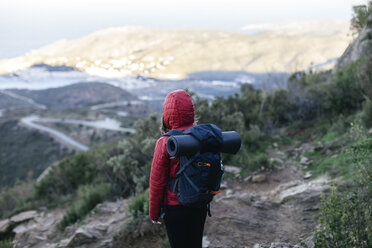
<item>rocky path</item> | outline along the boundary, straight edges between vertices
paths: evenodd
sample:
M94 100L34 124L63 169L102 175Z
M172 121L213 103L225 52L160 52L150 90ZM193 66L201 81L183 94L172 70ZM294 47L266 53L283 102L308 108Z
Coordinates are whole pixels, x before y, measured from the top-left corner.
M272 173L262 172L258 175L228 180L222 193L216 197L215 202L211 204L212 218L207 219L205 231L205 247L215 248L220 247L291 247L299 242L299 238L305 239L311 236L316 223L315 217L320 205L320 194L330 189L328 177L322 177L312 180L309 175L304 175L302 168L312 163L301 154L315 148L307 143L298 148L289 147L283 151L276 149L269 151L272 161L277 161L277 165ZM296 157L300 157L300 162L297 162ZM283 241L287 245L281 246Z
M261 171L245 178L237 176L224 182L222 193L218 195L211 205L212 217L207 219L203 241L203 247L216 248L245 248L295 248L301 238L309 241L317 222L315 218L318 213L321 193L329 191L330 180L326 176L313 179L304 173L303 166L310 166L312 162L302 155L317 148L310 144L305 144L282 149L273 149L269 151L271 162L275 161L276 165L273 171ZM36 248L95 247L120 247L114 241L114 237L129 217L128 206L128 200L113 202L107 202L100 204L85 218L77 224L67 227L64 233L58 233L56 226L63 216L65 210L59 209L35 212L21 213L21 217L0 221L0 232L12 227L15 236L14 241L18 247ZM137 232L141 233L130 247L148 247L150 243L155 248L160 248L163 237L155 236L149 221ZM239 168L226 166L226 170L237 173ZM16 223L17 218L21 220Z

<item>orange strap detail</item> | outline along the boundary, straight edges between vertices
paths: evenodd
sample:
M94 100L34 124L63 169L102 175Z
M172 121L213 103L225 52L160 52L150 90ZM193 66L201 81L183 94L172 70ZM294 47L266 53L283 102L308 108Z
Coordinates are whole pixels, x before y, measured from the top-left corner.
M198 166L205 166L210 167L211 166L210 163L198 162Z
M206 194L212 194L216 195L220 193L220 189L219 191L214 191L208 190L207 189Z

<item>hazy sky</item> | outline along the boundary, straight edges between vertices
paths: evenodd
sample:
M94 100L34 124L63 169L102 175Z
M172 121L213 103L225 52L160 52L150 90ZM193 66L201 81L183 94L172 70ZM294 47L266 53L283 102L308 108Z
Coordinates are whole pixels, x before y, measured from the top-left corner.
M115 26L137 25L150 27L171 28L194 28L232 30L238 31L247 24L301 20L319 20L350 19L352 6L358 4L365 4L367 0L226 0L134 0L130 1L124 0L0 0L0 59L22 55L29 51L63 38L71 39L80 37L97 30Z

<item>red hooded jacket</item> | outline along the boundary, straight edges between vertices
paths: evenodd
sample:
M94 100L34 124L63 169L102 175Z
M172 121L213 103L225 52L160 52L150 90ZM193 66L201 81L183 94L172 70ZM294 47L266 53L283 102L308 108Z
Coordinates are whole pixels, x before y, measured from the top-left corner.
M165 201L165 205L179 205L176 193L173 192L166 188L167 180L170 179L176 178L176 174L179 169L179 158L171 158L166 149L166 144L169 136L164 136L159 138L156 144L151 169L150 179L149 212L150 218L153 220L157 220L160 215L161 204ZM164 124L170 129L175 129L183 131L194 125L194 106L190 96L185 90L177 90L168 94L164 102L163 108ZM165 190L166 192L166 198L165 195Z

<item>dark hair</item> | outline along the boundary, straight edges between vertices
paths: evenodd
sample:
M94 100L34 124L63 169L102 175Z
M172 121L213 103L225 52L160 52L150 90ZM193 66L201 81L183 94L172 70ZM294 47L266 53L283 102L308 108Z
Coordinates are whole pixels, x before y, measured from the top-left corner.
M164 113L162 113L160 128L161 134L164 134L170 131L171 130L170 128L166 126L164 118ZM194 119L194 123L192 124L197 125L198 121L198 118L195 114Z
M160 129L161 133L164 134L170 131L170 128L167 127L164 120L164 113L163 113L161 118L161 122Z

